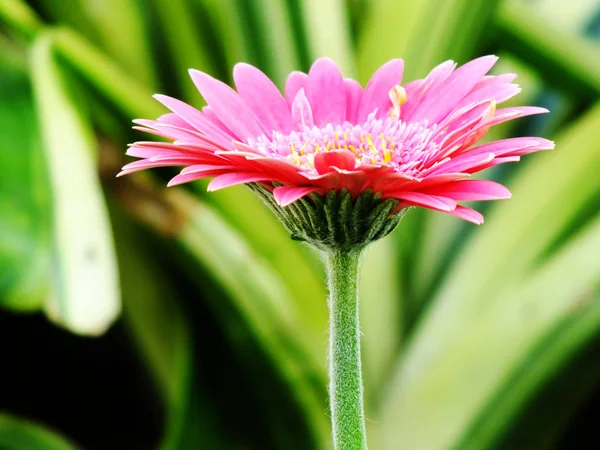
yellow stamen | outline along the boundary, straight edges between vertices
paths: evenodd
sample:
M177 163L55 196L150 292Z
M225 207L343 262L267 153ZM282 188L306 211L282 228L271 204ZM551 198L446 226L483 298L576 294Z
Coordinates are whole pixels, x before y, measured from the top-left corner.
M338 150L341 149L341 145L339 133L337 131L334 133L336 144L337 142L337 148Z
M371 135L370 134L367 138L368 144L371 151L376 152L377 152L376 148L375 146Z

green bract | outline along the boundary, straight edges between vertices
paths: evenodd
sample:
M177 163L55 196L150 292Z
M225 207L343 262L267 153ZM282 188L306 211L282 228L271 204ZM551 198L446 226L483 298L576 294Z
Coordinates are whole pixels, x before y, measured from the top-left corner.
M265 188L258 184L252 184L251 188L258 194L283 224L294 240L303 241L321 250L362 248L371 242L385 237L397 227L406 210L395 212L398 202L395 198L382 200L380 194L368 189L354 200L346 189L339 192L331 191L325 196L312 193L309 198L304 198L285 207L279 206L274 200L271 193Z

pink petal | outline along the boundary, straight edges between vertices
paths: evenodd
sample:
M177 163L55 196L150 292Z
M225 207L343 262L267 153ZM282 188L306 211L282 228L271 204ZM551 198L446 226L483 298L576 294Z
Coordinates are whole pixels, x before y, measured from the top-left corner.
M199 172L198 173L184 174L179 174L174 177L168 182L167 187L171 187L198 180L204 178L211 176L211 173Z
M401 199L406 201L413 205L441 211L449 212L454 210L457 206L455 201L445 197L426 194L418 192L399 192L401 193L384 194L384 197Z
M296 128L310 127L314 126L313 112L310 104L307 97L306 97L304 89L300 89L296 95L291 107L291 111L293 123Z
M519 156L510 156L508 157L503 157L495 158L488 162L488 163L477 166L471 168L466 170L466 172L471 173L475 173L497 165L506 163L515 162L521 161Z
M554 143L550 141L552 143L549 145L539 146L535 146L514 151L504 155L503 156L507 157L511 157L515 156L518 157L522 156L542 150L551 150L555 148Z
M322 174L316 173L313 171L309 169L310 170L305 170L300 172L300 174L305 180L314 181L318 181L330 178L339 178L338 173L334 171L333 170Z
M495 104L499 104L507 100L521 92L521 88L514 84L504 84L500 85L494 85L479 90L468 95L456 105L448 115L444 121L456 111L469 105L487 101L495 100Z
M478 104L473 104L452 113L441 123L436 139L439 143L439 137L444 137L440 144L444 150L440 151L440 155L446 156L450 154L448 149L456 150L460 148L465 139L472 134L472 130L478 125L482 123L486 123L493 112L493 102L485 100Z
M463 153L473 155L489 153L493 153L497 156L513 155L516 152L520 152L528 150L527 152L542 150L549 150L554 148L554 144L553 142L543 138L529 137L520 137L518 138L512 138L495 141L472 148Z
M264 156L262 153L261 153L256 149L242 142L237 141L233 141L233 145L237 153L247 153Z
M412 116L419 108L422 102L428 98L430 92L435 92L440 85L447 79L456 67L454 61L449 60L440 64L430 71L426 78L422 80L416 80L409 83L404 86L407 94L407 100L405 104L402 108L401 117L407 121L412 121Z
M409 100L413 100L414 102L415 98L414 97L418 95L425 80L421 79L417 79L419 80L414 80L405 84L403 87L404 88L407 95L407 103L405 104L408 104Z
M287 78L285 88L285 97L287 103L290 109L297 94L300 89L306 89L308 82L308 75L302 72L296 71L291 72Z
M233 137L210 122L201 112L181 101L164 95L157 94L153 97L179 116L193 127L203 134L211 138L225 148L230 147Z
M202 156L194 155L179 155L177 156L157 156L147 159L147 161L152 162L170 162L174 164L174 165L179 164L189 164L205 160Z
M383 168L376 168L373 170L364 170L360 168L353 170L341 169L334 166L330 166L330 171L322 174L317 174L307 171L298 173L304 178L304 182L298 182L294 184L306 184L307 180L311 184L318 187L323 191L334 190L338 190L346 188L355 196L367 189L369 181L376 177L378 173L381 174L383 170L391 170L387 167Z
M185 128L155 121L149 120L138 119L133 122L144 126L144 128L136 127L132 128L144 131L148 128L152 128L160 133L160 136L164 137L170 140L185 140L194 142L206 148L211 148L216 150L222 147L214 140L207 137L196 130L186 127Z
M233 136L236 134L227 128L227 127L218 117L214 111L211 107L207 105L202 108L202 112L208 121L213 125L222 130L229 135Z
M450 142L446 142L444 145L449 147L453 147L458 144L463 148L457 153L465 153L470 145L474 143L481 134L484 134L491 126L495 125L529 115L539 114L549 112L545 109L536 107L521 107L517 108L509 108L497 110L495 115L493 118L481 122L467 133L459 136ZM475 136L475 139L471 139L470 136ZM470 144L465 146L465 143Z
M395 59L389 61L380 67L373 75L367 85L360 104L358 115L358 122L365 121L370 113L377 109L378 111L377 117L386 117L392 105L389 95L389 91L396 85L401 84L404 66L403 60L399 59Z
M370 187L377 192L388 192L401 190L412 190L407 188L408 185L418 186L420 182L414 178L395 172L373 179Z
M184 168L180 173L184 175L196 173L201 173L215 171L226 171L231 172L237 169L235 166L227 165L203 164L195 164Z
M143 158L150 158L153 156L178 156L182 154L182 152L176 151L163 151L156 149L151 149L140 147L135 147L127 149L126 155L134 157Z
M346 95L346 121L354 124L357 120L358 115L358 111L363 93L362 86L355 80L346 78L344 80Z
M311 172L301 172L300 175L308 182L319 189L321 191L326 192L330 190L339 190L346 187L352 194L354 196L365 190L368 180L368 176L365 172L360 170L356 171L348 171L332 167L330 172L319 174L315 174Z
M150 128L138 126L133 126L132 129L138 131L157 136L161 137L166 138L161 132Z
M506 199L511 197L510 191L501 184L486 180L465 180L454 182L428 190L426 193L433 195L445 196L454 200L463 201L478 201L489 200Z
M137 142L129 145L126 155L142 158L150 158L154 156L177 156L185 153L171 143L149 142Z
M334 151L322 151L317 153L314 157L314 164L315 168L319 174L324 174L330 172L332 167L336 167L343 170L351 170L355 168L356 162L354 154L347 150L336 150Z
M266 173L270 175L273 180L285 181L286 183L295 184L301 183L304 179L299 174L300 168L296 165L284 160L275 159L269 156L258 156L254 154L243 153L239 151L233 152L219 152L218 155L223 156L241 166L250 169L252 169L247 171ZM238 144L238 148L242 148Z
M214 178L209 184L207 190L210 192L236 185L241 184L260 181L270 181L272 178L264 174L250 173L227 173Z
M174 126L182 128L192 128L187 122L174 113L170 113L160 116L156 121L163 123Z
M417 111L412 115L411 120L418 122L426 120L430 123L437 123L447 115L457 104L461 100L469 93L478 81L488 72L498 59L496 56L486 56L474 60L460 67L455 71L435 90L430 90L428 94L423 100Z
M518 76L513 73L505 73L507 74L495 75L488 75L481 78L481 80L477 83L475 85L471 91L473 93L481 89L491 86L503 84L510 83Z
M184 166L191 163L195 162L195 158L190 158L181 157L177 158L171 158L163 160L157 161L151 161L146 159L142 160L135 161L124 166L117 176L118 177L135 172L151 168L161 167L176 166Z
M254 112L265 128L272 130L278 130L288 134L292 128L292 119L289 107L279 91L272 81L260 70L248 64L243 63L239 63L234 66L233 76L237 90L245 102Z
M427 170L422 172L421 176L427 176L427 177L444 173L471 172L469 171L475 168L479 168L489 163L493 160L495 155L492 153L487 153L475 155L470 155L467 153L434 166Z
M478 225L483 224L484 220L483 215L476 211L472 209L459 205L455 209L447 214L449 214Z
M455 109L449 114L442 121L438 123L438 134L442 134L448 130L455 130L464 124L469 121L480 119L487 115L491 112L495 112L495 107L493 99L485 99L478 102L465 104L460 107ZM449 140L446 137L445 140Z
M510 108L500 109L496 111L494 116L490 119L481 121L478 125L471 129L468 133L459 135L451 141L444 142L444 146L452 147L459 145L464 148L459 153L464 153L468 148L473 143L492 126L525 116L546 113L549 111L545 108L533 107L518 107L516 108ZM470 138L471 135L475 136L475 140ZM465 143L470 144L465 146Z
M313 63L309 72L307 90L308 98L312 109L315 126L323 127L329 124L336 125L344 122L346 111L346 93L343 78L340 70L336 64L329 58L321 58Z
M299 167L287 161L272 159L274 158L262 158L260 159L255 159L250 162L257 170L269 174L272 178L272 179L288 183L298 184L304 180L299 173Z
M429 175L425 178L421 180L419 186L419 190L425 190L441 185L461 180L464 180L470 177L470 174L462 172L450 172L448 173L444 173L433 175Z
M495 114L494 118L488 122L487 126L495 125L511 120L523 117L532 115L548 113L549 112L547 109L539 107L515 107L513 108L508 108L498 109Z
M280 206L284 207L313 192L316 192L318 189L314 187L307 187L285 186L280 186L273 189L273 194L276 201Z
M205 143L204 141L196 139L192 140L186 139L179 139L172 142L176 147L186 151L187 152L191 152L199 154L216 154L223 150L219 148L216 148L209 143Z
M191 69L190 73L192 80L204 98L213 110L221 122L240 139L245 140L250 137L256 137L270 131L261 127L256 117L252 111L244 101L234 90L224 83L202 72Z
M494 99L498 105L499 104L504 102L516 95L520 93L522 89L517 84L509 83L493 85L478 90L466 96L461 103L466 104L470 102L477 102L486 99Z
M321 174L316 173L309 171L300 172L300 175L305 179L323 188L328 187L328 189L336 189L341 175L337 172L332 170L332 171Z
M192 157L198 159L205 159L218 160L220 159L213 151L197 147L192 147L176 145L172 143L167 143L153 142L149 143L141 142L129 145L131 146L126 153L128 155L143 158L172 157Z

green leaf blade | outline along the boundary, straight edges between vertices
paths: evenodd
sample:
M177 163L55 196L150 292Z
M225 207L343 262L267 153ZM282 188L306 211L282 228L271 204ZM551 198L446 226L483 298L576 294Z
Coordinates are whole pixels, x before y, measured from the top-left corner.
M50 318L78 333L101 334L114 321L120 311L119 287L116 261L109 222L93 159L95 153L92 132L66 92L52 54L52 41L50 35L40 36L34 45L31 58L35 97L41 126L47 167L49 172L53 207L53 255L55 288L46 306L46 310Z

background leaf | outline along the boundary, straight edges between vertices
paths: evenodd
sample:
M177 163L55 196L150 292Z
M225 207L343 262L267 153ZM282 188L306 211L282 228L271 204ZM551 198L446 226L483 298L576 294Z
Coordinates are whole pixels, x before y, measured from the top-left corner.
M49 284L50 236L48 232L51 210L47 179L29 78L25 66L24 55L8 42L0 40L0 71L2 79L0 94L3 100L0 104L0 163L6 173L0 180L0 216L4 218L0 223L0 239L3 244L0 248L0 303L5 307L18 310L29 311L42 308L46 298Z
M75 450L75 447L63 438L39 425L17 418L4 414L0 414L0 447L7 450Z
M94 334L103 333L120 311L118 278L111 232L93 160L95 155L91 130L77 110L65 90L51 52L51 37L43 34L35 43L32 53L32 68L35 96L42 132L46 163L49 173L53 206L53 222L52 255L54 275L54 288L45 306L46 311L52 319L76 332Z

